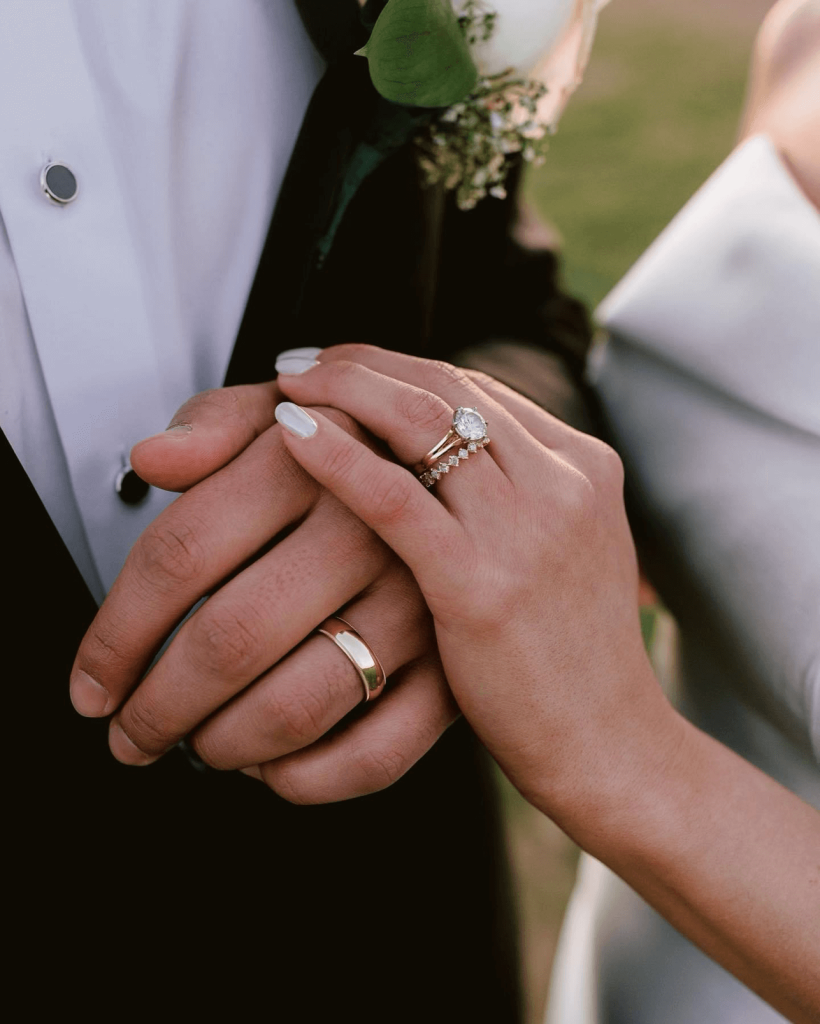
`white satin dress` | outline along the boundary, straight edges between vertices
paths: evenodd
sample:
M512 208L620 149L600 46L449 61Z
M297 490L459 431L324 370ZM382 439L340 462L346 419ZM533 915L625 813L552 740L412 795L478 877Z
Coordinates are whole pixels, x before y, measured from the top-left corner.
M598 310L608 337L592 358L589 374L602 400L644 519L658 542L654 579L680 628L678 668L679 707L698 725L820 809L820 212L805 198L767 138L760 135L740 147L699 191ZM784 1019L687 941L603 865L585 856L564 925L553 974L547 1024L773 1024Z

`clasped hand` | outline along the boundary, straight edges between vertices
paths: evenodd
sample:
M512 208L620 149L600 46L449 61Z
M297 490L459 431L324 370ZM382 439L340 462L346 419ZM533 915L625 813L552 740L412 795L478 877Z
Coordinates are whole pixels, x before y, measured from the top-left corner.
M74 706L86 715L112 715L108 735L113 754L125 764L148 765L186 737L204 762L218 769L244 769L257 776L260 763L269 786L293 802L330 802L374 791L391 784L432 745L458 714L443 676L433 640L430 616L409 571L363 523L299 467L286 451L273 411L281 395L274 383L210 391L194 397L179 410L169 430L134 446L131 463L145 480L169 490L185 491L142 533L80 646L71 676ZM327 638L310 634L328 615L342 613L377 650L391 679L390 690L342 731L332 729L361 701L362 685L352 665ZM347 416L328 410L335 423L365 437ZM155 662L155 656L190 610L200 602Z
M658 728L671 720L645 657L638 623L636 559L623 506L621 462L608 446L567 426L495 381L448 366L359 345L328 349L309 372L279 378L278 383L229 389L198 395L177 413L174 429L138 444L131 455L136 470L154 485L185 491L139 539L78 652L71 684L76 705L104 690L95 713L111 714L111 751L126 764L149 764L185 736L208 765L248 770L291 801L320 802L372 792L395 780L430 747L461 710L519 788L533 799L548 783L554 804L564 788L578 789L580 770L609 774L624 755L624 732ZM492 442L428 492L407 469L447 433L455 405L477 406L490 423ZM310 635L323 618L338 612L350 621L377 651L391 680L387 692L362 715L346 718L362 696L356 672L327 639ZM274 410L282 395L311 408L312 436L299 439L274 423ZM205 596L152 667L152 660L177 624ZM376 448L369 434L388 445L393 458Z

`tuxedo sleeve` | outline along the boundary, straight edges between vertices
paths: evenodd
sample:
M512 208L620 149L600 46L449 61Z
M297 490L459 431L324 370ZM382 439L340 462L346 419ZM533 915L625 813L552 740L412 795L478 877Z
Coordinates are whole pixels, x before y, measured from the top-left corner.
M733 681L743 699L820 760L820 215L799 188L767 138L760 135L741 146L707 182L604 302L597 314L607 330L605 341L591 355L589 375L601 402L610 435L624 459L632 492L634 515L651 575L682 629L733 668Z

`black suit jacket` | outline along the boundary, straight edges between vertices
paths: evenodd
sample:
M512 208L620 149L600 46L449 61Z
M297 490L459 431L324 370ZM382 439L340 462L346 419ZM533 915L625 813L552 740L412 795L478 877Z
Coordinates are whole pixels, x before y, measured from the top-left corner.
M188 1018L323 1021L343 1012L360 1021L518 1021L520 1014L516 928L496 802L487 759L464 725L457 725L405 778L385 792L339 805L296 808L240 773L222 773L196 767L179 749L142 770L121 766L107 752L106 724L80 719L69 706L67 679L75 650L96 609L81 577L5 438L0 438L0 466L5 485L3 661L8 777L6 819L7 934L15 951L9 985L33 1019L78 1012L92 1020ZM283 312L281 283L291 271L293 248L274 220L229 371L229 383L271 378L276 352L293 344L362 340L428 356L463 359L507 378L544 404L567 402L583 414L569 379L581 364L589 336L584 311L560 292L552 254L525 252L510 239L514 203L490 200L462 214L438 191L420 189L412 154L406 148L387 161L356 196L326 264L306 273L304 300L290 321ZM298 208L284 218L298 222Z

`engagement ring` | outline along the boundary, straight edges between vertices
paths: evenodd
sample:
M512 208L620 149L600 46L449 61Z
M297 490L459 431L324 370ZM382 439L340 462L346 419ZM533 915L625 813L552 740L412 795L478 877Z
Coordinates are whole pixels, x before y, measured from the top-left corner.
M490 440L487 434L487 423L475 408L459 407L454 411L452 426L448 433L424 458L415 468L421 482L429 488L444 474L474 453L488 444Z

